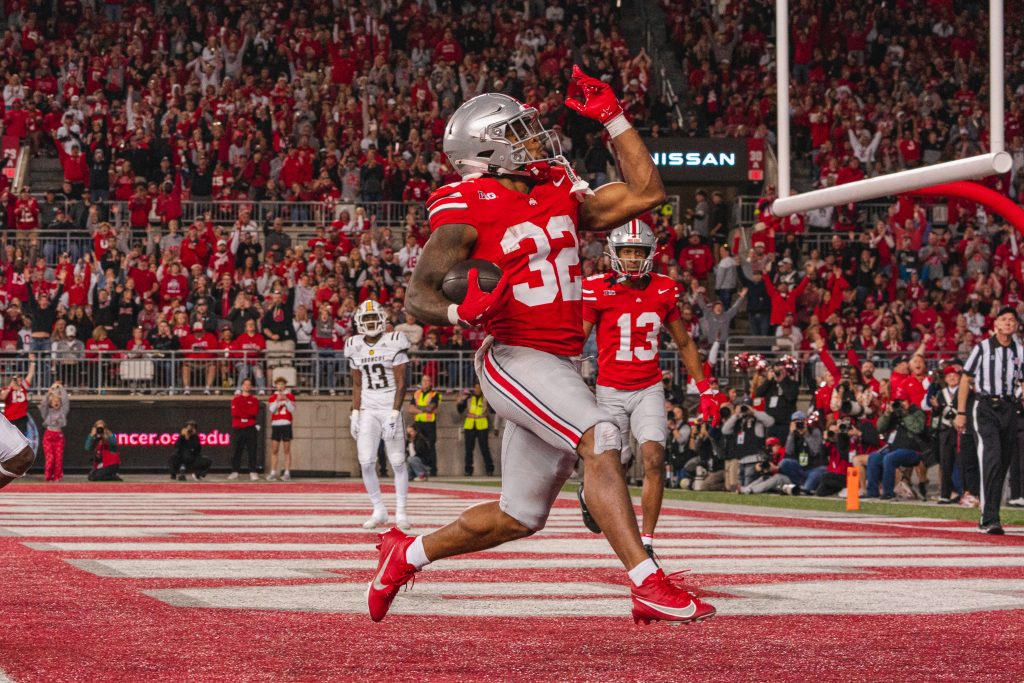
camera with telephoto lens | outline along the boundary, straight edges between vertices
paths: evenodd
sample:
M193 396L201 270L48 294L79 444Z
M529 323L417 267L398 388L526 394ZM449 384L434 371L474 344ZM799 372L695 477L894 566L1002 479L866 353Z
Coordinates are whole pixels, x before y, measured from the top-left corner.
M805 427L805 421L803 420L798 420L796 421L795 422L795 426L796 430L800 431L804 431Z
M96 436L98 437L102 436L104 432L104 428L102 427L96 427Z

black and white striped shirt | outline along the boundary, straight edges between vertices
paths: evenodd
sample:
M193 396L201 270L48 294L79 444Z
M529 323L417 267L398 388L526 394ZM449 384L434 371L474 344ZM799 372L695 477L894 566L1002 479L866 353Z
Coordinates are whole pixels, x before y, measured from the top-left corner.
M1024 377L1024 345L1014 339L1008 346L1001 346L993 336L977 344L973 349L964 367L964 373L973 378L975 391L982 395L1009 398L1019 393L1019 386Z

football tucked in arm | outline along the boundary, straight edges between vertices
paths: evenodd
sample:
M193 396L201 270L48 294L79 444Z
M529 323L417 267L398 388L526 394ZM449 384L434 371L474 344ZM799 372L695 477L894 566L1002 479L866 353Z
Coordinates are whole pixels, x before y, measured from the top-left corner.
M441 289L444 296L453 302L460 304L464 301L468 287L468 274L471 269L477 269L480 289L486 292L494 290L502 276L502 271L497 265L482 259L470 259L456 265L448 271L443 280Z

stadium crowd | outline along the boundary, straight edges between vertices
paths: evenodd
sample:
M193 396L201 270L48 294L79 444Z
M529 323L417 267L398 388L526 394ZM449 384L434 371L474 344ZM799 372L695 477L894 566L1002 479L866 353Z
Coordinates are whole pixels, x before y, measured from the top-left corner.
M627 45L615 7L572 0L499 1L477 7L455 2L338 3L237 1L219 4L66 1L5 7L6 32L0 40L4 134L30 146L31 154L61 159L63 188L0 188L4 241L0 262L3 349L39 356L40 387L59 376L69 391L109 383L135 389L141 377L126 361L155 359L156 385L219 390L251 378L262 392L273 366L306 364L297 391L336 391L348 382L340 353L357 303L374 298L413 343L415 371L449 385L471 386L464 364L435 361L422 352L472 350L481 340L480 332L424 327L404 312L405 285L428 235L421 204L433 189L457 178L439 152L444 123L460 102L481 92L502 91L533 105L586 179L596 186L614 177L614 163L601 130L563 107L571 64L612 82L635 126L653 136L773 138L774 96L769 1L726 3L664 2L666 32L686 76L681 121L652 84L652 57ZM876 220L854 205L778 220L762 204L750 230L740 231L723 193L698 190L681 215L667 209L645 217L659 237L655 268L683 284L682 314L691 334L705 349L743 328L769 359L791 353L798 365L753 362L721 432L711 435L685 419L685 392L673 387L674 481L694 484L702 451L704 473L722 471L721 485L737 491L780 475L772 484L817 492L828 481L829 435L855 428L840 406L858 404L874 429L895 403L926 409L950 369L991 326L991 314L1001 305L1024 307L1024 257L1013 229L972 203L949 200L944 224L918 200L901 196ZM897 3L892 7L844 1L826 4L802 2L792 10L794 149L822 186L986 151L986 23L975 3ZM1024 187L1024 73L1015 57L1007 60L1006 138L1015 161L1011 172L986 182L1018 200ZM602 240L588 233L580 242L583 275L610 271ZM380 226L373 208L380 202L408 202L402 230ZM1022 54L1021 24L1007 21L1007 54ZM315 234L298 238L292 223L310 221L310 206L321 207ZM736 429L750 430L759 452L735 451ZM770 461L780 452L796 453L800 472ZM715 360L718 375L735 374L731 359ZM116 359L103 371L79 360ZM875 478L892 495L885 463ZM797 406L800 389L812 395L811 406ZM718 445L711 451L695 448L705 436ZM204 208L186 220L185 203ZM875 471L865 454L865 484ZM179 351L182 363L162 362Z
M930 2L859 3L847 0L825 3L804 0L790 5L791 116L794 154L811 162L816 183L823 187L855 181L862 178L988 152L988 22L984 3L941 0ZM774 70L774 3L764 0L709 4L660 0L667 17L664 33L682 66L692 105L679 129L664 132L701 137L764 137L774 144L775 95ZM1009 176L991 180L992 185L1020 200L1024 183L1019 172L1024 160L1024 66L1020 58L1024 44L1018 8L1012 8L1005 24L1007 105L1004 131L1008 149L1014 156L1014 168Z

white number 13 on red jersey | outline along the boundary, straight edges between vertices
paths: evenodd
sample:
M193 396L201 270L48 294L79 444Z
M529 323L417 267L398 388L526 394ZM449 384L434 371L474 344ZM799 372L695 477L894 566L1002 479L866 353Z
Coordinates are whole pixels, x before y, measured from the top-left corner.
M515 251L522 240L533 239L537 251L529 256L529 270L541 275L541 284L534 286L524 282L513 284L512 291L515 299L527 306L539 306L553 303L560 290L563 301L574 301L582 299L582 272L573 277L570 269L579 265L578 243L572 219L564 215L550 217L545 229L530 222L523 222L508 228L501 241L502 250L507 254ZM559 248L552 258L552 241L565 235L572 236L572 245Z
M616 321L620 333L619 348L616 353L616 360L621 362L640 361L651 361L657 357L661 318L656 312L644 312L637 316L635 322L635 329L643 336L639 344L634 347L633 342L634 325L630 313L626 311Z

